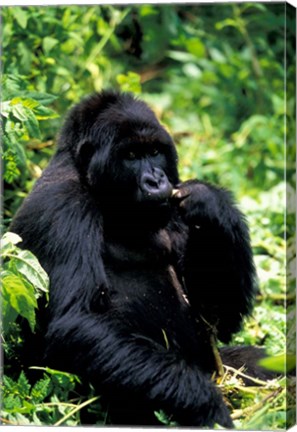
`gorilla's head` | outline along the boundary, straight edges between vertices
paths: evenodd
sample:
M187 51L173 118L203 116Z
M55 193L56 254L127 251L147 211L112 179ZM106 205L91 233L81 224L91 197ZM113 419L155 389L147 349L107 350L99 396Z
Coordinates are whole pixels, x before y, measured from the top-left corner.
M60 151L70 151L80 175L93 194L99 201L104 202L104 206L117 207L115 203L123 203L127 206L151 208L166 205L172 193L172 188L178 183L177 156L171 137L161 125L152 111L144 102L137 100L131 93L118 93L111 91L106 91L90 96L72 109L61 133L59 144Z

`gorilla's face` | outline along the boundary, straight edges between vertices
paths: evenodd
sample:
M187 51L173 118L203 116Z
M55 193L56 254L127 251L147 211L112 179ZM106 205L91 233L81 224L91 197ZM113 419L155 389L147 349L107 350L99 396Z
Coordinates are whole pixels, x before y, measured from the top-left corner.
M140 146L131 144L124 148L122 156L119 159L117 164L121 169L123 176L123 180L126 179L130 184L129 188L135 201L139 202L148 201L163 201L169 198L172 190L172 186L168 179L168 177L165 173L166 163L166 158L157 145Z
M106 206L115 208L125 205L130 207L155 208L167 205L172 193L172 189L178 182L176 151L170 136L159 123L150 109L141 102L134 99L123 99L110 106L99 114L91 129L87 139L80 145L78 155L80 166L84 166L85 178L94 195Z

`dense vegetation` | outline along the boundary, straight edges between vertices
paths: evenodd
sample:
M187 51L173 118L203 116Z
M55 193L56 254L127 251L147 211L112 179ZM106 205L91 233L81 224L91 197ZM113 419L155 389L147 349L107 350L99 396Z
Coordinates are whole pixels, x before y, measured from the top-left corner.
M253 317L246 322L245 330L234 337L234 343L265 346L270 356L266 366L282 373L293 368L295 348L295 258L294 253L295 237L295 144L294 139L295 85L295 17L291 8L284 3L242 4L108 6L2 7L3 39L2 125L3 129L4 206L3 231L7 231L12 217L53 153L57 131L66 110L86 94L104 88L119 88L137 93L151 105L174 136L179 155L182 178L196 177L226 186L233 191L249 222L260 288ZM104 424L109 415L100 409L100 395L96 395L90 385L84 393L78 378L63 371L43 370L37 382L32 381L29 370L18 366L18 352L24 338L20 330L23 319L34 332L37 301L48 297L48 278L33 255L18 248L19 237L7 232L2 240L2 309L3 315L2 338L5 357L2 395L3 399L1 418L4 424L76 425L81 423L81 413L84 408L96 414L97 424ZM281 377L268 383L255 382L255 386L245 387L240 378L241 371L227 370L220 384L227 400L237 427L241 429L281 429L294 421L294 382ZM165 425L171 422L160 411L157 416Z

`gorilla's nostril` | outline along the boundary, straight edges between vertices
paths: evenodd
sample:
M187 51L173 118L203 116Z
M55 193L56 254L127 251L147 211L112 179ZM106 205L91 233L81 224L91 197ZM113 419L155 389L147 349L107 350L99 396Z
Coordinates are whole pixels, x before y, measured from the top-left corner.
M147 173L143 175L142 180L143 188L147 191L158 191L160 187L161 180L159 176L149 173Z
M144 200L163 200L167 198L171 195L171 190L172 188L165 174L160 169L156 169L153 171L148 173L144 173L141 178L141 184L140 182L141 189L144 194L143 196Z

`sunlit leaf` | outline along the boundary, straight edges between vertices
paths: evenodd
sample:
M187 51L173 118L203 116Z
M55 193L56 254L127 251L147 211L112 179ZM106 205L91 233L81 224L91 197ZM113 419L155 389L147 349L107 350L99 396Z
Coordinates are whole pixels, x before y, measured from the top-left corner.
M27 23L28 17L26 10L23 8L22 8L14 6L11 9L13 15L16 20L20 26L24 29L27 27Z
M59 42L58 40L49 36L47 36L43 39L42 44L43 48L46 54L47 54L51 51L53 47L57 45Z
M13 260L10 262L9 267L11 269L16 273L20 273L27 278L30 283L37 288L45 292L49 291L48 290L49 278L37 259L30 251L26 250L19 250L18 253L13 256Z
M6 273L2 279L2 283L3 297L11 306L16 312L28 320L30 327L33 332L35 327L36 322L35 317L35 309L37 306L37 302L34 294L34 290L32 285L26 282L16 275L11 273Z
M9 252L15 249L15 245L21 242L22 240L20 236L19 235L12 232L8 232L4 234L1 240L1 253L4 258L5 254L5 253Z
M296 364L296 359L295 355L287 354L284 353L279 355L268 357L260 360L259 363L262 366L270 370L281 373L285 373L285 371L289 372L293 370L295 368Z

